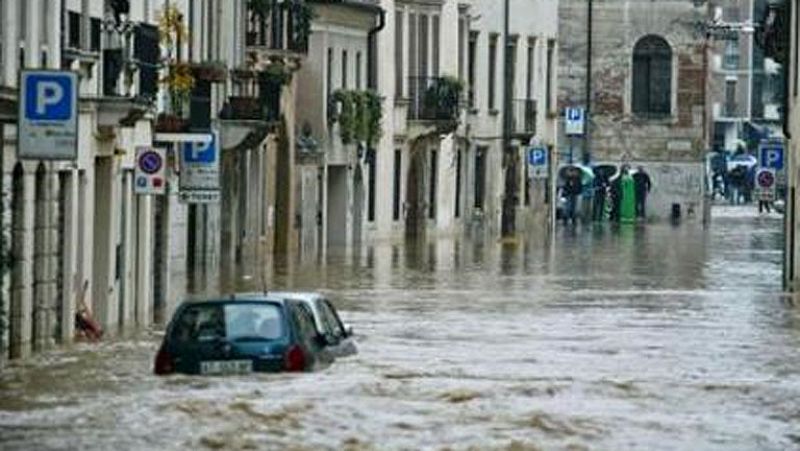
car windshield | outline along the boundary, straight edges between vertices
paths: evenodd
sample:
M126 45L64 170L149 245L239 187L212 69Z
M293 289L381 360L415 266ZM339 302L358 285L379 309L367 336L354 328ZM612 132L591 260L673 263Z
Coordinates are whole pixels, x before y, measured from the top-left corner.
M173 330L172 338L178 342L186 343L195 342L204 342L224 339L230 341L265 340L277 340L285 335L282 312L277 305L264 303L240 303L238 304L220 304L198 305L189 306L182 311Z

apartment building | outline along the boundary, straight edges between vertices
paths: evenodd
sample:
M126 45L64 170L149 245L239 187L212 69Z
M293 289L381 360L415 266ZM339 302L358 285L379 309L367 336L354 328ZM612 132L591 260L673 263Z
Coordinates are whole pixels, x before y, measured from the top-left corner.
M123 56L129 60L150 61L159 54L155 18L155 4L138 3L128 11L108 15L107 3L99 0L47 0L0 1L0 59L3 121L1 127L3 209L1 219L11 267L2 280L2 310L8 313L2 339L3 357L23 357L57 343L72 341L75 308L85 305L109 333L152 322L154 287L152 250L155 236L152 198L133 195L133 171L135 147L152 144L151 116L145 100L157 92L153 70L141 65L122 66ZM25 69L68 69L79 75L78 154L74 161L17 160L16 140L18 71Z
M667 218L679 207L684 218L703 218L706 205L704 199L704 158L706 146L706 119L707 54L698 26L706 20L708 4L683 0L648 2L617 0L590 3L583 0L562 0L559 4L560 34L571 38L560 42L560 74L559 107L587 107L587 74L591 83L590 114L588 120L589 139L563 137L559 154L563 156L573 155L576 162L585 162L591 165L608 164L619 166L643 167L653 180L653 188L648 198L648 218ZM590 5L592 9L592 70L587 73L587 24Z
M786 151L788 156L787 169L787 180L788 178L785 240L784 275L785 287L791 291L796 291L798 287L798 272L800 268L800 246L797 241L800 236L800 225L797 212L800 208L797 190L800 183L800 27L800 0L785 0L782 6L779 24L783 26L777 29L775 35L783 45L779 47L785 49L784 55L787 62L787 69L785 73L788 78L786 85L785 114L786 123L784 128L787 140Z
M755 27L749 26L747 32L733 31L721 34L710 41L710 55L709 92L712 124L711 151L735 151L740 144L754 146L763 138L782 136L782 99L784 84L782 67L773 59L765 56L763 49L756 44ZM725 23L744 24L755 24L762 20L767 10L768 0L737 0L725 2L714 2L710 4L711 14Z

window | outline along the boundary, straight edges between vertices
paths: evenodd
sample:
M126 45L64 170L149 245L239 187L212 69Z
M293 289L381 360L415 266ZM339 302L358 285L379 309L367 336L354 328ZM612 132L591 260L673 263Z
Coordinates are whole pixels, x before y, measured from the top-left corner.
M401 149L396 149L394 157L394 169L393 192L393 219L397 222L400 218L400 194L401 182L402 160L402 153Z
M403 67L403 12L399 10L396 11L395 28L395 95L398 99L403 97L404 74Z
M634 114L645 116L665 116L670 114L671 108L672 60L672 53L668 44L663 38L656 36L647 36L638 41L634 49L633 62L633 100L632 109Z
M439 76L440 42L440 18L437 14L432 17L432 74L435 78Z
M41 0L40 6L41 8L41 18L40 31L41 35L40 42L41 45L47 45L49 42L50 24L52 19L49 11L50 7L51 0ZM42 63L42 67L46 67L46 62Z
M487 147L478 147L475 154L475 169L474 192L474 201L473 205L475 209L480 210L484 209L485 178L486 174L485 158L486 158Z
M526 90L526 99L529 100L533 99L534 67L535 69L535 56L536 42L534 38L530 38L528 42L527 55L527 67Z
M26 39L27 36L28 2L27 0L17 1L18 9L18 36L20 43L23 43Z
M738 40L728 40L725 45L725 49L723 59L723 68L730 70L735 70L739 68L739 44Z
M488 106L490 110L495 109L495 92L496 72L497 68L496 64L497 48L497 42L498 36L494 34L490 36L489 48L488 65Z
M68 27L67 46L74 49L79 49L81 46L81 16L79 13L72 11L68 11L67 19Z
M325 333L332 336L338 340L344 339L346 335L340 319L331 305L328 300L317 300L317 308L321 319L325 329Z
M517 54L517 36L510 36L507 41L506 50L508 53L508 60L510 75L510 81L509 92L504 92L504 96L507 96L509 100L513 101L516 97L515 88L516 90L516 76Z
M794 95L796 98L800 93L800 3L796 3L793 8L791 8L794 14L794 25L793 29L794 39Z
M100 50L101 44L101 20L98 18L90 18L90 50L97 52Z
M429 17L423 13L419 17L420 22L419 25L419 47L418 52L419 62L418 66L419 70L418 76L422 77L428 77L429 61Z
M276 304L247 303L220 305L216 304L196 305L185 308L179 315L170 335L170 339L180 344L190 344L200 342L206 342L224 338L230 341L268 341L280 339L286 335L282 312Z
M461 199L462 165L462 150L458 148L456 156L456 167L455 190L455 210L454 214L455 218L459 218L461 215Z
M458 78L463 81L465 78L464 72L465 64L465 49L466 19L463 17L459 19L458 26Z
M548 40L547 45L547 57L546 80L546 111L551 114L555 113L554 97L553 88L553 84L555 73L555 40Z
M478 32L471 32L469 37L468 50L467 73L467 80L469 92L468 97L469 106L473 108L475 107L476 79L476 74L475 72L476 66Z
M430 155L430 178L429 201L429 207L428 214L430 219L435 219L436 217L437 180L438 164L438 154L437 150L433 149Z
M346 90L348 87L348 53L346 50L342 50L341 73L341 88Z
M416 13L409 13L409 30L408 37L409 35L408 54L408 71L409 77L417 77L418 75L417 62L418 64L417 45L418 38L417 34L418 26ZM409 85L409 95L412 99L416 99L416 93L418 89L416 81L412 81Z
M328 48L327 52L326 69L326 96L325 103L326 107L330 108L332 106L331 101L333 81L332 78L332 73L334 53L332 48Z
M362 89L362 64L361 52L356 52L356 71L355 75L356 79L356 83L355 88L359 90Z
M733 117L737 116L736 93L737 95L737 80L734 79L730 80L726 80L725 85L725 116L729 117Z

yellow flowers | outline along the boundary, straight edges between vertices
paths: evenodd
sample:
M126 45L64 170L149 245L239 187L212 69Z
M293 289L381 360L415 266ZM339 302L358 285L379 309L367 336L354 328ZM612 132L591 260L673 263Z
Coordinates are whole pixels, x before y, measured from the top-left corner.
M178 62L169 64L167 75L163 77L160 81L165 84L169 88L171 92L182 93L187 93L194 87L194 78L192 74L191 67L186 63Z
M187 31L183 19L183 13L174 5L170 5L161 11L159 19L159 30L162 43L167 47L171 47L187 38Z

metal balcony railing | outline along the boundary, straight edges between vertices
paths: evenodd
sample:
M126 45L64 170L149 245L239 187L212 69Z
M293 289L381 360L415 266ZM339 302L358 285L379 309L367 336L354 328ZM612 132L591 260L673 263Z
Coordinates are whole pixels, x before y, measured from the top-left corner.
M519 135L532 135L536 133L537 105L536 100L524 99L512 100L511 123L512 133Z
M241 88L233 95L229 96L219 115L220 119L231 120L255 120L273 122L280 119L280 106L281 86L270 83L253 81L239 87Z
M248 20L246 26L246 47L258 47L274 51L286 51L298 53L306 53L308 49L308 39L310 31L311 9L305 2L295 1L261 0L261 1L248 4Z
M409 103L408 120L447 121L454 121L458 119L459 115L462 91L461 84L447 77L409 77Z

